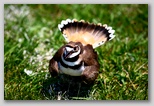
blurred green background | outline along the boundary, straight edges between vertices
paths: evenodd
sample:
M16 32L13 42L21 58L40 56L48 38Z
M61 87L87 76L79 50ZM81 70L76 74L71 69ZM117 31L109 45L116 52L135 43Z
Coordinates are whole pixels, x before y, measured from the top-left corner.
M97 54L98 52L99 62L101 66L99 75L97 81L98 83L94 84L90 93L88 97L82 97L86 100L148 100L148 4L5 4L4 7L4 99L7 100L49 100L47 99L57 100L57 98L53 98L50 92L48 96L42 94L41 91L43 87L43 82L51 78L48 71L48 67L49 61L57 50L65 43L64 39L62 35L58 29L58 24L63 20L68 18L73 19L84 20L93 23L99 23L106 24L112 27L115 31L116 37L112 40L108 42L100 47L96 48Z

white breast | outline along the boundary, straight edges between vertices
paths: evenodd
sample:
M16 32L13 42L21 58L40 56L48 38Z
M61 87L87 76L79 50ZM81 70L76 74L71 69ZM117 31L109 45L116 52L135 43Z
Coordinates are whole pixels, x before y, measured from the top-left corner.
M66 68L61 65L59 61L59 68L60 72L61 72L68 75L75 76L81 76L82 71L84 71L85 67L84 66L84 62L80 68L75 70L70 68Z

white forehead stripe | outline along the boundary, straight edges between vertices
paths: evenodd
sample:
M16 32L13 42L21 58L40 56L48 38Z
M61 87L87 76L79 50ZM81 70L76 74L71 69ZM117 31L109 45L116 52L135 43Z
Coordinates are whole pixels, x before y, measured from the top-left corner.
M73 48L69 47L65 47L67 49L65 50L69 52L73 50Z
M72 58L78 55L79 55L79 54L81 50L79 46L78 45L79 49L78 51L71 54L68 58ZM66 51L64 51L65 55L67 52L73 51L74 48L70 47L65 47Z

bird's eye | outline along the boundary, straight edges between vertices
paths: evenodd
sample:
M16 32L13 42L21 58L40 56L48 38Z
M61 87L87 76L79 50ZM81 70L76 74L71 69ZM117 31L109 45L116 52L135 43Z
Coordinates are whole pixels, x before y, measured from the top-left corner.
M78 51L79 49L78 45L77 47L76 45L74 48L74 51Z

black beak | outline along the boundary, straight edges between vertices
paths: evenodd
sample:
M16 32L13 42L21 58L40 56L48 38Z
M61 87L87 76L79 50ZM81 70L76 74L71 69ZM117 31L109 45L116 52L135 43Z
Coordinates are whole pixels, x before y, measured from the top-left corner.
M70 58L68 57L74 52L72 51L68 52L64 57L64 59Z

